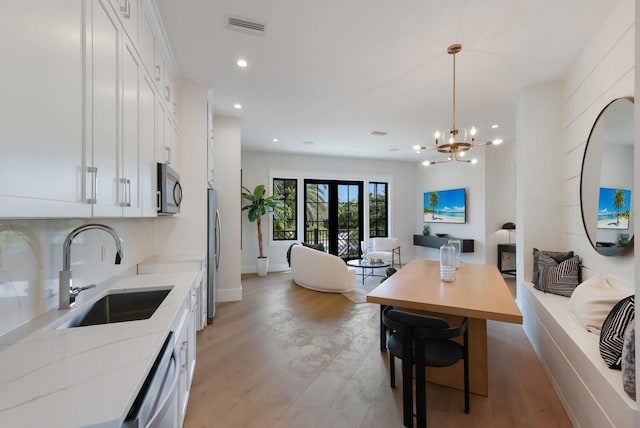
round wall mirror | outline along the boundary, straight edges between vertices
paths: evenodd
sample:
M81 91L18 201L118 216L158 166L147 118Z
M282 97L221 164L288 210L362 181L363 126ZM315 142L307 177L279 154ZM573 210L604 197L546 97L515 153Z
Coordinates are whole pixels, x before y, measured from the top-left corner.
M586 147L581 172L580 195L583 223L586 233L591 244L600 255L611 256L617 255L632 245L634 228L632 210L634 166L634 113L633 98L618 98L607 105L600 113L592 127Z

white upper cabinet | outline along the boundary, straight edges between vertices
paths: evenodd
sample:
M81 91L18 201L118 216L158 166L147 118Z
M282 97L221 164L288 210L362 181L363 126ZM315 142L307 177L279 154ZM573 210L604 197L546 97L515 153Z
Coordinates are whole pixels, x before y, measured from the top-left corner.
M207 179L209 188L214 186L214 145L215 141L214 140L215 136L213 124L214 98L213 90L209 88L207 103Z
M141 191L141 202L142 216L147 217L153 217L157 216L157 204L156 193L157 189L156 134L156 95L152 78L147 73L143 73L141 81L140 92L140 187L146 191Z
M56 2L48 0L4 2L0 15L0 49L3 58L2 77L0 87L3 101L0 106L0 218L33 217L86 217L91 215L91 207L84 202L83 147L84 142L83 127L84 98L83 91L83 0L71 0Z
M138 43L140 0L109 0L118 17L130 39L135 43Z
M121 87L122 99L122 138L119 162L119 194L118 199L123 209L123 215L127 217L140 217L142 212L141 201L139 189L140 183L139 177L140 173L139 157L140 147L140 131L141 83L140 78L142 71L141 62L133 46L128 39L124 38L122 61L122 83Z
M87 146L86 150L88 202L93 205L93 216L103 217L122 216L122 211L119 200L118 147L121 141L120 128L119 61L121 57L121 28L117 20L112 14L107 0L92 0L87 18L87 75Z
M0 42L4 63L0 88L4 101L0 106L0 218L67 218L156 216L156 161L176 164L178 134L175 66L153 0L68 0L60 3L47 0L30 0L25 2L7 2L0 15Z

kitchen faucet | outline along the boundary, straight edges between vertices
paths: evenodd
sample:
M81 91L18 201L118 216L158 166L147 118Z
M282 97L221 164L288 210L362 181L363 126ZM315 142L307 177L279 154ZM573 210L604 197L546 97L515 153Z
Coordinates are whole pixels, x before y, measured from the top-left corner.
M74 238L79 234L84 231L92 229L102 230L110 234L115 240L117 252L115 258L115 264L120 264L123 256L123 242L115 230L109 226L100 224L87 224L78 227L71 231L66 238L63 245L63 264L62 269L59 273L59 309L70 309L75 303L75 297L82 291L95 287L95 283L85 287L72 287L72 273L70 269L71 244Z

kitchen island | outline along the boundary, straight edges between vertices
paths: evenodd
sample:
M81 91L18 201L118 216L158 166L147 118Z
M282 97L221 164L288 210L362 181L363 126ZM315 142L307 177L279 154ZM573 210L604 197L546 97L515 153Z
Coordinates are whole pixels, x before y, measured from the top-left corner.
M180 272L116 277L87 292L75 308L67 310L52 310L19 329L20 338L12 333L3 338L0 358L0 427L83 427L87 426L120 427L152 367L166 339L173 330L178 335L181 326L188 323L194 287L201 279L202 272ZM150 288L171 287L171 291L149 319L55 330L86 307L110 292L125 290L138 290Z

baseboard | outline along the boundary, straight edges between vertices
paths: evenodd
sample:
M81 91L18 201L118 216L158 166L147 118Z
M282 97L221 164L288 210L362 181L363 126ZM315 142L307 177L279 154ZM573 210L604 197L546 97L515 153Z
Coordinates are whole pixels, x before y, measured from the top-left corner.
M217 302L225 302L242 301L242 287L240 287L229 289L216 290Z

